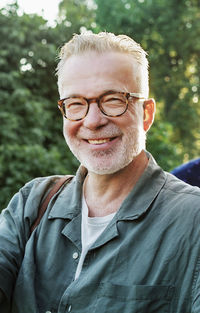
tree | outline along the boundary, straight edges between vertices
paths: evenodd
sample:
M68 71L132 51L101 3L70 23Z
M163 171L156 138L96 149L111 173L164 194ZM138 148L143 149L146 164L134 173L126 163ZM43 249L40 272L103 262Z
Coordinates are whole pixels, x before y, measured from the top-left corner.
M64 31L60 32L61 25L56 28L48 27L46 22L41 16L24 14L19 17L17 13L18 7L16 3L7 8L0 11L0 24L5 26L0 28L0 80L1 84L0 95L0 136L1 140L0 145L0 184L1 190L0 209L4 207L13 193L27 181L37 176L43 176L55 174L65 174L74 172L76 170L78 163L73 157L67 148L62 135L62 119L61 115L57 109L57 103L58 95L55 74L56 60L58 46L64 41Z
M70 34L78 33L82 30L83 30L96 27L95 20L95 10L94 10L96 7L92 1L91 1L89 6L89 1L85 0L62 0L59 5L59 11L58 22L63 24L63 25L67 26L70 31Z
M147 50L149 54L150 66L150 83L151 95L157 99L158 107L158 117L156 127L152 128L149 135L150 145L155 151L155 146L160 147L157 151L156 156L158 160L165 154L163 150L163 141L167 144L165 147L174 153L168 155L169 158L174 158L179 161L189 158L193 158L200 155L200 147L199 122L200 114L198 93L199 85L200 68L199 63L200 43L197 39L200 35L200 10L199 1L195 0L154 0L121 0L117 1L95 0L98 8L96 11L96 22L99 28L116 33L124 33L132 37L142 44L143 48ZM155 133L163 128L166 120L166 125L165 138L160 137L161 141L154 142L151 137L151 133ZM167 163L166 169L170 169L177 163L170 161L170 165ZM166 136L170 139L166 143ZM160 121L164 121L163 123L159 125Z

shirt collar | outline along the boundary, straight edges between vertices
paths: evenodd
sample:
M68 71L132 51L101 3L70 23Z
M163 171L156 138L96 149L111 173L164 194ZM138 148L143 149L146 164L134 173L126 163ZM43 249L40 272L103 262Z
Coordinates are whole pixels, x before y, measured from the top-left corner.
M136 219L140 217L144 214L150 209L151 205L163 187L166 181L167 177L165 172L159 167L154 159L150 153L146 152L148 159L149 159L148 164L145 170L136 184L124 201L121 206L117 213L117 220L131 220Z
M164 171L159 167L154 159L150 153L146 152L147 156L149 160L148 165L144 172L132 190L122 204L116 215L117 220L131 220L139 218L142 215L149 209L151 204L159 193L165 183L166 179L166 175ZM50 211L49 215L49 219L60 218L65 218L71 219L81 213L82 199L82 185L86 175L87 175L87 170L82 166L80 166L75 176L70 183L67 184L62 190L59 195L56 199Z
M66 218L71 219L76 216L81 212L82 202L82 185L86 175L87 175L87 169L85 168L81 165L78 169L76 174L72 180L67 184L64 187L59 194L50 211L48 219L57 218ZM56 198L57 193L54 197Z

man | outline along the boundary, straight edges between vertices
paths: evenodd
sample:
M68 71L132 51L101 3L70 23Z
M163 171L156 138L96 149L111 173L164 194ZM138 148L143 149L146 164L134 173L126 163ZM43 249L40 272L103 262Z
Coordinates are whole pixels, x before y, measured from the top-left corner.
M155 107L154 99L148 99L148 64L144 50L130 38L107 33L76 35L62 48L58 68L58 84L60 96L59 107L63 115L63 131L66 142L81 164L76 176L63 188L52 199L39 225L30 236L30 227L36 218L39 204L56 177L39 178L25 185L11 201L8 207L2 214L0 228L0 283L2 301L1 312L28 313L62 313L66 312L87 313L139 313L162 313L166 312L181 313L200 313L200 190L180 181L173 176L164 172L145 149L145 136L154 119Z

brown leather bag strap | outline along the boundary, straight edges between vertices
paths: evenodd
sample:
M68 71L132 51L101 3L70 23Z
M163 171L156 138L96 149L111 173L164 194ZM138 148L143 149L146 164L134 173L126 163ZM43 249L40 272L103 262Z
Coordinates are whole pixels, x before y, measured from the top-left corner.
M48 194L47 196L40 206L38 210L38 214L36 219L34 223L32 224L30 234L31 235L34 230L38 225L40 223L41 219L43 216L51 199L55 194L63 185L66 181L67 183L74 177L69 175L67 176L61 177L55 184Z

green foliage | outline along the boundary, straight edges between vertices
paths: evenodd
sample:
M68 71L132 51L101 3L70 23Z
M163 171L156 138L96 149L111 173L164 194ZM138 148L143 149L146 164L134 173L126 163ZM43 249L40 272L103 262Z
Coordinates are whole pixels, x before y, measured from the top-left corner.
M57 108L57 101L58 95L55 75L56 59L58 46L64 41L59 31L60 27L56 29L48 27L44 19L36 15L30 15L24 14L21 16L17 16L17 5L13 5L7 10L1 10L0 15L0 24L5 26L0 28L0 35L1 39L0 44L0 82L1 86L0 91L0 136L1 140L0 145L0 183L1 191L0 208L2 209L8 202L12 194L27 181L38 176L43 176L72 173L76 170L78 163L72 156L68 149L62 136L62 118L60 113Z
M174 136L173 128L171 124L167 122L157 121L155 121L153 126L150 130L147 135L147 150L151 152L152 154L156 159L156 160L163 169L168 171L181 164L182 162L181 145L175 144L177 145L172 145L173 134Z
M59 174L75 173L78 163L68 149L62 136L62 118L57 108L57 100L58 96L55 72L58 48L71 38L73 34L85 29L96 31L111 31L117 34L124 33L130 36L142 44L143 48L148 51L150 63L150 84L151 94L157 101L157 113L154 125L149 132L147 138L147 147L164 169L170 170L188 159L200 156L200 137L199 126L200 109L198 96L199 92L200 62L199 56L200 46L200 9L198 0L99 0L63 0L60 4L60 10L56 26L51 28L41 16L26 14L18 15L18 5L14 4L5 9L0 10L0 45L0 184L1 191L0 209L5 207L13 193L17 191L25 182L35 177Z
M98 6L96 13L96 21L98 26L102 29L117 33L125 33L140 43L149 52L150 68L150 85L151 95L157 100L159 115L159 121L154 127L156 132L163 128L159 124L160 121L166 121L166 130L170 122L173 130L173 136L168 131L165 135L170 139L167 146L176 145L183 159L196 157L200 155L200 149L199 122L200 114L198 93L199 87L200 61L199 57L200 49L200 42L196 39L200 37L200 10L199 1L195 0L182 0L178 1L170 0L121 0L117 1L113 0L94 0ZM162 151L163 142L167 142L163 136L162 141L153 144L158 145L159 143ZM172 152L168 157L174 157ZM154 155L159 159L159 154Z
M51 148L47 149L39 144L31 144L20 145L15 143L13 144L4 144L0 146L0 170L3 180L1 178L1 203L6 204L9 200L7 197L13 194L26 182L36 177L41 176L53 175L58 173L61 174L67 174L72 172L72 166L69 155L65 154L67 159L63 159L64 154L59 151L56 146L52 146ZM78 164L73 164L75 168Z
M74 33L79 33L81 29L85 29L93 27L94 18L95 18L94 10L88 6L88 1L86 0L62 0L59 6L59 16L58 21L64 25L69 29L70 33L70 35Z

